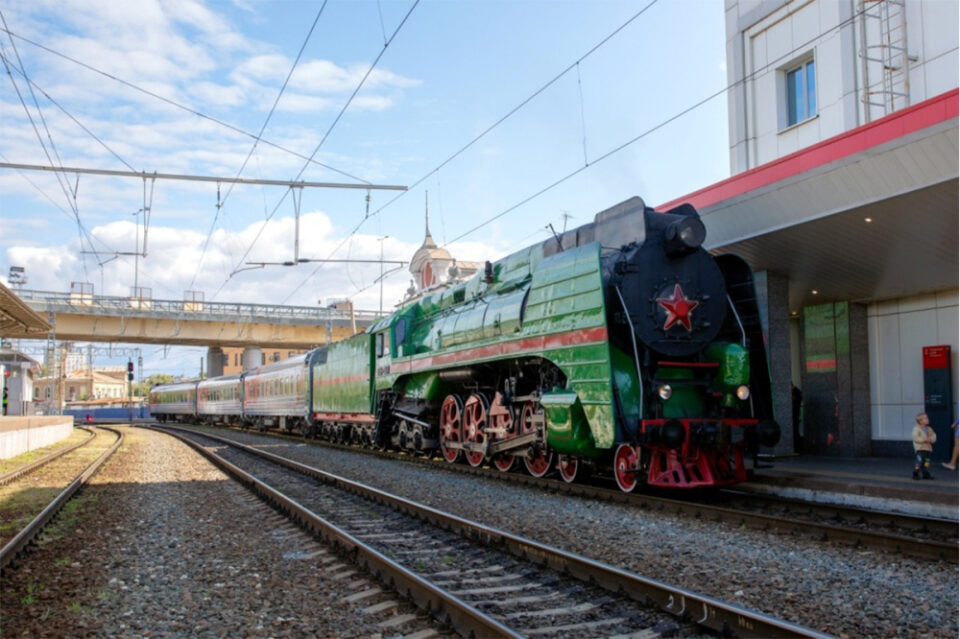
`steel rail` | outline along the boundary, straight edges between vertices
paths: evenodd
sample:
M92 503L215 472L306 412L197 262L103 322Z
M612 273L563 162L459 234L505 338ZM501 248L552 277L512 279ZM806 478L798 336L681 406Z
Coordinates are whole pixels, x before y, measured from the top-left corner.
M800 499L738 489L733 487L720 490L719 494L722 498L735 502L762 502L782 507L789 511L814 511L827 518L860 521L878 526L897 527L917 531L924 531L953 537L957 536L959 521L942 518L893 512L826 502L811 502Z
M103 428L117 435L117 439L114 444L84 470L39 514L23 529L0 550L0 574L5 571L18 555L31 543L62 508L89 480L122 444L124 437L121 432L110 428Z
M744 637L808 637L825 638L829 635L707 596L626 571L577 554L568 552L454 515L247 445L208 433L179 428L231 446L365 498L385 505L438 527L457 532L464 537L507 549L516 556L540 563L559 572L569 574L577 579L595 584L612 592L623 592L636 601L653 603L666 612L681 617L687 617L698 624L719 632Z
M308 531L328 543L341 549L357 563L402 594L406 595L432 615L442 619L466 636L520 638L515 632L441 588L413 573L334 524L319 516L275 489L184 435L173 431L186 431L193 435L208 438L235 446L238 444L204 433L171 427L154 428L176 437L200 453L259 497L274 505Z
M960 546L956 543L921 540L903 535L851 528L799 519L754 513L743 510L640 493L625 493L615 489L580 483L569 483L534 477L522 474L460 464L438 463L433 459L388 451L359 448L318 439L309 441L323 446L391 459L428 465L432 468L452 472L465 473L502 481L508 481L575 496L631 505L650 510L713 520L766 531L770 530L849 545L897 552L911 557L960 563ZM305 442L303 437L271 432L269 436ZM898 514L890 513L887 518L899 518Z
M95 435L89 428L83 427L77 427L89 433L88 437L82 441L60 450L54 451L43 457L30 463L6 473L0 476L0 486L4 485L39 468L56 459L78 448L91 442Z

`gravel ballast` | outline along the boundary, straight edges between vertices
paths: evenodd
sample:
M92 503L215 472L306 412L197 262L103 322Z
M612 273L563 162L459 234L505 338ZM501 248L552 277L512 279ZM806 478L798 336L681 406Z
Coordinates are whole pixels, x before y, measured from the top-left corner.
M426 637L434 627L443 635L451 634L391 592L374 592L386 589L270 509L188 447L166 435L142 429L123 428L127 441L85 490L60 515L39 544L14 568L4 572L0 596L0 637L77 636L322 636L326 637L391 636L419 632Z
M956 564L901 558L885 553L748 530L722 524L556 494L545 488L526 487L447 471L439 461L436 468L380 459L360 453L293 443L230 431L229 436L268 445L270 451L474 520L609 563L655 579L703 593L825 632L845 637L956 637L958 624L958 586Z

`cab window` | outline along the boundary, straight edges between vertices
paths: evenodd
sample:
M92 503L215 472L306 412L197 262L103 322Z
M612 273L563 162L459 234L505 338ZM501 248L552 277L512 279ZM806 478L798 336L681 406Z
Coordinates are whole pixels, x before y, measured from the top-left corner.
M382 332L377 334L376 339L376 355L378 359L384 357L388 354L389 348L389 343L386 332Z

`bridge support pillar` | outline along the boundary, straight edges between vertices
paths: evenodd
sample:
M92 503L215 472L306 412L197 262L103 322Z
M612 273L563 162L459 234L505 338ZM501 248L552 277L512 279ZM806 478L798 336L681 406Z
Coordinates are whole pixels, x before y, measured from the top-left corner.
M263 361L263 356L260 347L256 346L249 346L244 349L242 356L242 365L244 372L262 365Z
M207 377L209 378L222 376L224 372L224 353L221 347L209 347L207 354Z

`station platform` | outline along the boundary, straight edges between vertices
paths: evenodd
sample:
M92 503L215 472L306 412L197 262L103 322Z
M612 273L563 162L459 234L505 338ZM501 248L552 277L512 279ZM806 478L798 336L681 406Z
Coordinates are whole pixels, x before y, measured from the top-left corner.
M934 462L929 470L933 480L916 480L912 478L913 458L886 458L868 457L852 458L801 455L781 457L761 457L751 480L736 487L743 490L784 496L826 503L831 503L958 520L958 471L945 468L938 462Z

